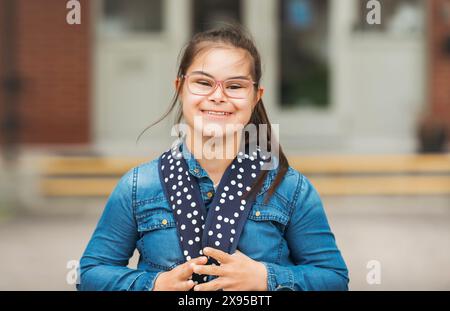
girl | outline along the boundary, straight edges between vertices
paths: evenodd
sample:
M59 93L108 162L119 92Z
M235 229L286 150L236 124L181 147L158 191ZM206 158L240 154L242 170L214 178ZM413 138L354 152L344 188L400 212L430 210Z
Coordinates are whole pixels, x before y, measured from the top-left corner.
M81 259L79 290L192 290L199 291L224 290L348 290L348 272L329 226L319 195L306 177L291 167L272 133L270 124L262 100L264 90L261 86L261 60L255 45L246 33L239 26L227 26L196 34L184 49L175 84L175 96L169 111L154 124L162 120L180 103L177 123L184 119L184 131L178 133L178 140L158 158L133 168L122 177L109 198L95 231ZM140 254L137 270L126 266L136 247ZM244 135L247 129L257 135Z

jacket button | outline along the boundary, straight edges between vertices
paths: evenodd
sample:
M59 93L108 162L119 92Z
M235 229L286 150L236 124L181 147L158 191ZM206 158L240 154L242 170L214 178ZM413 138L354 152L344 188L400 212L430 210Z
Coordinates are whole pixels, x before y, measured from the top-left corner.
M210 198L214 195L213 194L211 191L207 193L208 198Z
M256 211L255 214L258 218L261 214L260 211Z
M199 173L199 169L197 168L195 168L194 171L197 175Z
M166 225L168 223L167 219L163 219L162 222L163 225Z

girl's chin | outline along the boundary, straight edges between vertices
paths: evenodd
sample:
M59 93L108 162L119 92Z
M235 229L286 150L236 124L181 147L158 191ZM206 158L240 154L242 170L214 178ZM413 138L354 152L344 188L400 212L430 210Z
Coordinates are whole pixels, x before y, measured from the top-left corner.
M233 134L243 129L244 125L234 120L235 115L233 113L232 115L223 119L218 120L205 117L202 117L201 120L198 120L198 115L194 118L193 123L193 128L195 132L200 133L205 137L221 137ZM201 122L196 123L197 120Z
M221 137L228 136L235 133L236 131L232 128L219 127L209 128L207 127L202 129L202 135L205 137L217 138Z

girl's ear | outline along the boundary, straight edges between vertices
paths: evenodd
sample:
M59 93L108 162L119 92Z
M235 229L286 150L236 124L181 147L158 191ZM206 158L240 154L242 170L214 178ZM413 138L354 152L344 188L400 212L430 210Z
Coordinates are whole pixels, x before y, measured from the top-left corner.
M177 91L179 89L180 83L180 79L177 77L174 82L175 90Z
M261 99L264 93L264 87L259 87L261 88L258 88L256 96L257 96L255 104L255 108L256 106L256 105Z

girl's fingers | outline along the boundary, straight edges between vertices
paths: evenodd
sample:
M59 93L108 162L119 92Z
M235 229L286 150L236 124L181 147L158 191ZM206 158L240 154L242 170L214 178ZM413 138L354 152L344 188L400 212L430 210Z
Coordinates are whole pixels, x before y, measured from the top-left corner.
M180 289L178 290L183 291L187 291L191 289L195 284L193 280L187 280L189 281L185 281L179 282Z
M194 272L201 275L207 275L222 276L226 274L226 272L223 267L224 266L208 265L196 265L194 268Z
M208 260L206 256L201 256L193 259L191 259L190 263L199 264L206 264Z
M211 281L204 283L196 285L195 284L194 291L216 291L224 288L225 287L224 278L219 277Z
M203 253L204 255L212 257L221 263L226 263L230 262L232 258L231 255L221 250L210 247L206 247L205 249L204 247Z
M202 265L206 263L208 259L204 256L200 256L200 257L195 258L188 261L179 266L179 275L178 275L181 280L185 280L189 278L192 274L193 273L193 269L192 265Z

